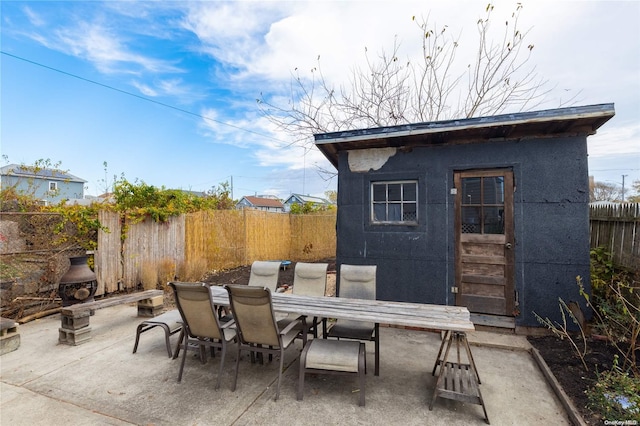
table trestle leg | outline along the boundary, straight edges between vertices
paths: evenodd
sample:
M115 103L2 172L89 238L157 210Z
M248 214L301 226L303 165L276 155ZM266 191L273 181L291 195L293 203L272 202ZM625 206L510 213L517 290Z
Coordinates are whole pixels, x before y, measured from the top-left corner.
M466 333L448 331L445 336L441 344L437 359L432 372L433 375L439 365L440 369L428 410L432 410L436 399L439 397L477 404L481 405L485 416L486 423L490 424L489 419L483 399L479 388L480 380L478 372L467 340ZM456 347L456 357L455 362L448 361L451 348L454 342ZM461 345L463 346L467 357L467 362L463 363L461 359ZM441 357L443 349L445 354Z

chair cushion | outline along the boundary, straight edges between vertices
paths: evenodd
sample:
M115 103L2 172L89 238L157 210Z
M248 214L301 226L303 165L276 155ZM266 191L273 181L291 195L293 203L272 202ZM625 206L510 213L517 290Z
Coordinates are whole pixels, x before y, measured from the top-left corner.
M172 333L182 327L182 318L178 310L171 310L160 315L156 317L145 320L143 323L144 324L154 325L155 324L159 325L164 324L168 327L170 332Z
M309 347L306 358L305 368L349 372L358 372L359 360L360 343L355 341L343 341L335 340L315 339L309 342Z
M371 340L374 332L375 324L367 322L346 320L338 320L331 328L328 333L329 337L339 337L360 340Z

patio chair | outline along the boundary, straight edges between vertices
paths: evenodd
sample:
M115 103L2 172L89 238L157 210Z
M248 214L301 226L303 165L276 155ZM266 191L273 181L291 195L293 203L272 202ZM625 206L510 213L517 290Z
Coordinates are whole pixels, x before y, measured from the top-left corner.
M279 329L274 314L271 296L271 291L267 288L239 285L228 285L224 287L228 290L230 306L235 319L239 340L235 374L232 388L235 392L242 349L253 353L268 354L270 358L274 355L280 355L278 375L278 382L275 399L279 398L281 378L284 359L284 352L300 334L299 326L302 322L302 330L307 329L303 318L292 322L283 329ZM303 344L306 344L306 333L302 333Z
M308 263L298 262L295 267L292 294L306 296L310 296L321 297L325 296L328 264L326 263ZM317 327L320 321L323 323L323 337L326 338L327 328L327 318L322 318L314 317L312 323L308 328L308 332L313 334L314 338L318 337ZM278 325L281 329L285 327L292 321L297 320L300 316L296 314L288 314L285 318L278 320Z
M277 292L278 281L281 262L277 261L255 261L252 263L250 276L248 285L253 286L264 287L269 288L273 292Z
M171 348L170 337L177 332L181 332L176 348L175 353L177 354L179 350L179 346L183 337L182 318L178 310L171 310L160 315L143 321L139 324L136 330L136 336L133 351L136 354L141 334L154 328L159 327L163 329L165 336L165 341L166 347L169 357L172 357L174 353Z
M206 362L206 347L211 348L213 357L215 348L221 348L221 358L216 386L217 390L220 386L221 380L228 343L238 340L232 321L221 324L217 314L217 310L211 300L209 284L199 283L170 282L169 284L174 291L176 304L182 318L184 331L183 342L183 354L178 377L178 383L182 378L186 356L190 346L198 348L202 363Z
M365 406L365 376L366 354L365 345L363 342L317 339L312 339L304 348L301 354L297 400L302 401L304 393L304 382L306 373L321 374L333 374L354 375L358 375L359 391L359 406Z
M339 297L376 300L376 277L377 265L349 265L343 264L340 269L339 290ZM328 330L328 338L348 339L366 341L373 341L375 349L374 352L375 361L374 372L375 376L379 376L379 323L375 323L338 319L334 325Z

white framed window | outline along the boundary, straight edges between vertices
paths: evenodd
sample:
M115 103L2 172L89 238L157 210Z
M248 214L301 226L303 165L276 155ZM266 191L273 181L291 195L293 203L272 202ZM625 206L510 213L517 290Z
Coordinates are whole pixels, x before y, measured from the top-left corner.
M48 184L48 191L54 191L58 190L58 182L54 181L49 181Z
M405 181L395 181L371 182L371 222L375 224L407 224L414 225L418 223L418 180L407 180Z

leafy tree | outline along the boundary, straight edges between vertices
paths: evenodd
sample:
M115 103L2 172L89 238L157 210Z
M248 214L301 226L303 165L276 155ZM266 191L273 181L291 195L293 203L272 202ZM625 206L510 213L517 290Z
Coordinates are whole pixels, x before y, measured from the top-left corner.
M593 182L590 186L590 202L601 201L619 202L621 199L621 191L618 185L602 182Z
M640 179L633 181L632 185L632 188L635 193L635 195L629 196L626 200L633 203L640 203Z
M216 208L220 210L229 210L234 208L237 202L231 198L231 189L229 182L225 181L216 187L212 187L207 193L208 196L213 198L217 201Z
M485 9L486 17L477 21L478 35L475 58L463 67L459 67L457 53L463 42L460 36L453 35L446 25L441 27L431 26L427 19L412 18L416 25L416 39L422 46L422 58L417 61L404 61L398 57L399 45L396 41L391 52L383 51L376 58L372 58L365 47L366 67L354 67L347 87L334 87L323 75L318 56L318 65L311 70L311 77L305 78L295 69L288 95L262 93L257 101L262 113L279 128L292 135L299 144L312 144L312 134L358 128L374 127L457 118L466 118L503 112L508 109L521 111L534 108L545 100L550 91L546 89L547 81L539 77L529 62L534 45L525 41L527 32L520 29L518 22L522 7L520 3L506 23L502 40L496 44L488 38L494 6L490 4Z
M290 214L307 214L319 212L330 211L335 207L309 202L305 202L304 204L297 203L293 203L290 207Z
M324 192L326 198L333 203L337 203L337 191L335 190L328 190Z
M126 178L122 177L114 183L115 210L124 214L128 217L135 220L143 220L148 217L159 222L166 222L170 217L202 210L231 209L235 205L230 197L229 186L226 182L217 188L213 188L203 196L197 195L193 192L155 187L142 181L129 182Z

